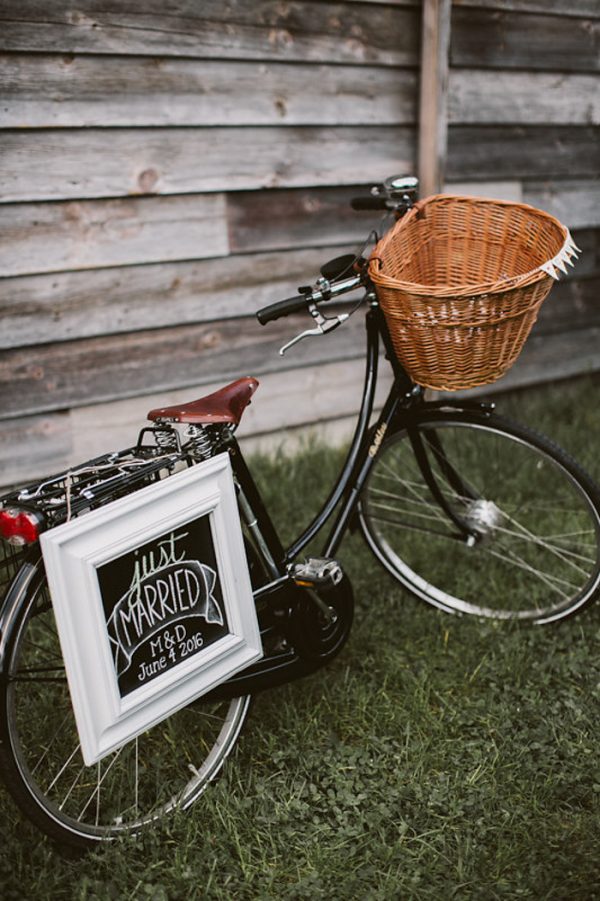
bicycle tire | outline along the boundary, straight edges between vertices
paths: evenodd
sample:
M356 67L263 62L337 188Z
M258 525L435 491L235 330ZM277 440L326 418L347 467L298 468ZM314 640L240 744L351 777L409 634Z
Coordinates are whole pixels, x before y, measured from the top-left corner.
M4 650L3 676L0 687L0 771L10 793L25 816L57 843L76 849L86 849L126 833L137 834L177 810L185 810L195 803L218 773L236 743L248 712L250 695L224 701L198 701L175 714L91 767L83 765L42 558L35 563L36 572L19 600L3 638Z
M600 491L586 472L560 447L537 433L496 414L426 411L415 414L414 425L429 450L427 455L450 510L478 536L472 546L434 499L418 464L407 429L398 430L383 442L360 497L359 518L364 538L379 561L408 590L421 599L449 613L469 614L486 618L549 623L573 615L595 599L600 590ZM445 460L458 477L458 486L444 476ZM433 449L437 442L444 452L437 454Z

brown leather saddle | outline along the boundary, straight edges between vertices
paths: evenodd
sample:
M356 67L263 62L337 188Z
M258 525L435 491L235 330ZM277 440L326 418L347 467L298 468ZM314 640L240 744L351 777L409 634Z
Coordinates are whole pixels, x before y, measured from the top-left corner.
M147 418L154 421L176 422L198 424L230 423L238 425L245 410L259 384L257 379L250 377L246 377L237 380L215 392L188 403L154 409L147 414Z

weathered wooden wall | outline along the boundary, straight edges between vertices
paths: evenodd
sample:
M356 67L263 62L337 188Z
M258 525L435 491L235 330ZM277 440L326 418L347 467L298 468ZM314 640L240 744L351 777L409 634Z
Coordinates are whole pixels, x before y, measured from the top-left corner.
M572 275L554 287L519 362L498 386L526 383L600 368L600 3L590 0L455 0L452 12L448 98L448 151L446 163L447 188L452 190L466 181L474 192L493 179L496 195L523 201L553 213L572 229L576 242L584 251Z
M83 0L79 3L6 0L0 7L2 164L0 178L1 354L0 358L1 483L47 471L115 444L132 441L147 409L175 397L193 396L240 374L257 374L263 385L244 425L247 434L353 413L362 367L356 359L362 329L349 327L330 341L313 342L282 361L276 350L305 323L298 317L262 329L252 316L258 307L287 295L315 277L320 263L363 238L374 217L353 214L347 205L357 186L415 166L420 10L418 2L314 2L154 0L135 6L104 0Z
M303 322L289 319L262 329L253 318L254 310L311 280L323 260L359 243L375 220L349 211L348 200L361 184L416 167L421 4L416 0L330 2L326 0L149 1L135 6L104 0L78 1L5 0L0 6L0 317L0 484L42 474L105 448L130 441L149 407L209 389L240 374L258 374L262 386L244 422L247 435L352 414L362 376L360 322L340 330L329 339L307 343L282 361L276 350ZM509 378L521 382L537 378L549 358L560 373L600 364L597 350L599 255L599 11L596 0L522 0L457 0L451 17L447 180L484 193L516 195L559 214L586 250L575 277L558 287L522 362Z

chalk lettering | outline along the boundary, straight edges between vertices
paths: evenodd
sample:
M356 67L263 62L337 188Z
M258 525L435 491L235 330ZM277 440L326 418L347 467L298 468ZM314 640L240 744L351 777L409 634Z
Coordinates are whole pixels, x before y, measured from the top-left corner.
M167 666L167 661L164 656L149 663L144 662L140 665L138 673L138 681L143 682L148 677L154 676L168 667Z
M151 667L160 660L167 659L160 656L185 638L185 628L177 621L193 616L203 617L207 623L224 624L223 614L213 593L218 575L211 567L196 560L185 559L185 552L178 553L176 542L186 537L188 533L173 534L158 543L156 548L136 559L130 586L114 607L107 624L118 676L129 668L136 650L150 640ZM151 675L149 671L141 669L138 678L141 682ZM171 637L166 627L175 625L175 635Z
M162 655L163 651L162 641L162 637L160 635L154 640L150 639L150 650L153 659L158 655Z

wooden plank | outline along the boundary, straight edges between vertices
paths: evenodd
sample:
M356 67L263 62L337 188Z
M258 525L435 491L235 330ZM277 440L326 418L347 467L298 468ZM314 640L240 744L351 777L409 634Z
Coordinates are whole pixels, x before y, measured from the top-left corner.
M294 251L240 255L216 259L67 272L4 279L0 284L0 347L5 348L56 342L108 334L210 321L251 315L260 307L279 299L296 293L298 285L312 282L317 277L321 263L343 252L339 246L323 246L318 248ZM569 279L600 275L600 228L574 232L574 239L583 252ZM502 192L491 187L483 193L496 197Z
M205 128L100 129L31 131L6 131L2 136L2 165L0 173L0 201L44 200L114 197L130 194L176 194L210 191L345 184L355 184L367 177L378 181L399 170L414 171L416 130L408 126L391 127L380 126L367 129L360 127L323 128L319 127Z
M56 342L100 335L208 321L251 315L262 306L297 293L298 285L316 280L321 263L342 253L339 247L325 246L306 250L227 257L205 260L66 272L11 278L0 280L0 347L4 348Z
M467 178L478 179L499 178L538 178L542 175L550 177L595 177L600 163L600 135L597 128L581 126L540 126L529 128L525 126L455 126L449 129L448 144L447 175L449 179Z
M418 168L423 196L439 192L444 182L446 155L447 131L447 99L450 33L451 0L424 0L423 6L420 87L419 104L419 161Z
M464 195L472 197L494 198L511 202L523 203L523 186L521 181L516 180L504 181L486 181L447 182L444 187L444 192Z
M220 387L221 381L174 392L166 392L107 403L91 405L70 411L3 421L0 431L0 484L5 486L30 479L39 478L100 453L129 445L134 441L149 409L191 399ZM261 375L259 392L245 414L240 431L243 448L256 446L255 436L271 434L267 447L280 446L291 429L302 428L303 435L310 424L331 422L333 412L336 417L355 414L360 395L364 364L362 359L324 364L299 370ZM492 385L467 393L474 394L491 393L600 369L598 329L588 336L585 330L568 331L552 336L537 336L539 322L518 362L504 378ZM388 370L383 368L377 392L379 405L390 383ZM350 422L344 436L350 434Z
M255 320L241 319L228 320L202 325L192 325L4 351L0 355L0 419L70 407L212 381L218 373L224 382L248 373L282 372L290 368L356 357L362 346L364 330L363 316L356 316L328 338L306 340L299 348L283 357L278 354L279 347L293 336L309 327L311 321L307 315L296 315L261 328Z
M510 69L514 68L574 72L600 72L600 20L551 15L542 15L485 9L455 9L452 18L451 62L452 66Z
M250 252L327 244L338 244L364 241L372 228L378 228L383 219L379 212L355 212L350 207L350 200L353 196L365 194L365 187L348 188L329 188L310 190L281 190L258 193L252 192L227 194L227 212L230 246L233 252Z
M535 328L535 334L542 335L550 335L580 328L600 327L600 276L589 278L572 278L556 284L547 299L542 306Z
M248 437L268 434L279 435L274 441L281 440L283 431L337 418L356 415L360 402L364 377L364 360L348 360L295 370L261 375L259 388L251 405L246 409L238 434L245 449ZM192 400L223 386L222 380L171 392L166 392L102 404L96 404L72 410L70 416L73 433L74 453L75 459L84 460L96 453L126 446L135 440L149 410ZM387 369L382 367L375 403L380 406L392 381Z
M223 196L218 194L192 196L7 205L0 220L0 270L4 276L168 260L200 258L225 255L228 251Z
M568 5L564 0L453 0L453 6L458 7L465 7L470 8L474 7L495 10L509 10L517 13L524 12L532 12L554 14L561 17L600 17L600 10L597 0L576 0Z
M451 69L449 85L449 120L451 124L497 124L550 125L600 125L600 95L597 76L591 75L510 71L497 71L478 69Z
M7 54L0 59L0 125L5 128L122 126L311 125L394 125L416 122L416 73L410 70L372 66L313 65L160 58Z
M25 0L17 5L8 3L0 7L0 25L4 50L14 51L141 55L181 57L391 65L418 65L419 16L416 4L384 5L329 2L273 2L269 0L230 0L226 4L219 0L183 0L167 6L160 0L149 0L139 5L108 4L97 0L79 0L76 6L66 0L53 0L51 6L40 0Z
M579 329L555 334L550 337L536 334L535 330L528 339L521 355L516 363L507 374L493 384L465 392L460 392L460 396L474 396L505 391L600 371L600 328L595 327L588 329Z
M524 201L553 214L571 229L596 227L600 225L600 183L596 180L561 180L556 182L546 181L529 182L524 185Z
M62 468L65 460L69 459L73 450L73 439L68 412L58 412L4 421L0 430L0 484L6 487L45 475Z
M4 487L49 475L102 453L129 446L135 442L149 410L194 399L221 387L223 382L217 381L180 390L91 405L59 413L5 420L0 430L0 496ZM326 438L330 437L329 425L342 419L347 423L343 441L351 434L352 423L359 406L364 378L364 360L348 360L260 376L260 389L245 412L238 434L245 452L258 447L272 449L288 443L290 434L301 434L305 437L319 425L328 427ZM380 407L391 384L391 369L381 367L375 403Z
M580 258L576 261L576 265L574 270L574 277L578 278L600 274L600 230L596 229L588 229L574 231L574 239L581 252Z

